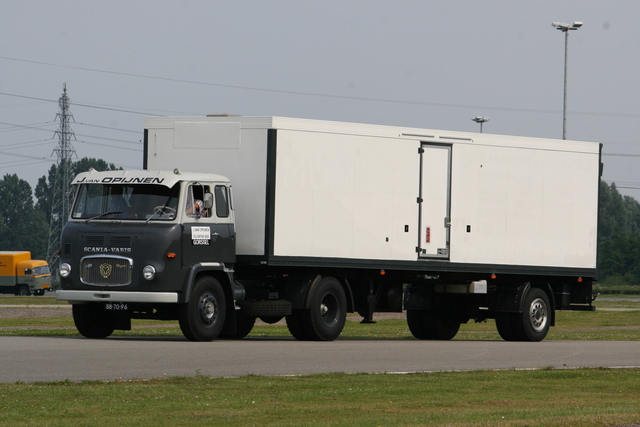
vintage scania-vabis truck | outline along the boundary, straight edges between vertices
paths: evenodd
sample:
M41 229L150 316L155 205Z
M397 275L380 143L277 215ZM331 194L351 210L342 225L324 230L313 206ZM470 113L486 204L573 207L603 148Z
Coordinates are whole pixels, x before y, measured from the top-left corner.
M299 340L334 340L341 334L348 313L355 312L371 323L375 312L405 312L409 329L417 339L453 339L462 323L494 319L503 340L540 341L546 336L558 310L593 310L592 284L597 277L596 261L599 181L601 173L601 144L594 143L273 117L214 116L145 119L143 171L82 172L74 179L75 201L61 240L60 259L61 288L56 298L71 302L76 329L87 338L106 338L116 329L129 330L132 318L177 319L188 340L240 339L249 334L257 318L269 323L284 319L292 335Z

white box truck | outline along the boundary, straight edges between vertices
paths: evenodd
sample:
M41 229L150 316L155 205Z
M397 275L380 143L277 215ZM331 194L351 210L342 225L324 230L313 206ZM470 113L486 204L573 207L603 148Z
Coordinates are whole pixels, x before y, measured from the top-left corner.
M293 337L303 340L332 340L340 336L348 311L361 314L364 322L373 322L373 312L406 312L409 330L418 339L452 339L463 322L495 319L498 331L505 340L540 341L546 336L558 310L593 310L592 283L597 277L596 265L599 179L601 174L601 145L596 143L272 117L209 116L145 119L143 171L86 172L75 178L76 200L62 237L61 260L62 288L56 297L72 302L75 323L81 333L89 337L106 337L115 329L129 329L131 318L178 319L184 335L192 341L246 337L258 318L270 323L284 318Z

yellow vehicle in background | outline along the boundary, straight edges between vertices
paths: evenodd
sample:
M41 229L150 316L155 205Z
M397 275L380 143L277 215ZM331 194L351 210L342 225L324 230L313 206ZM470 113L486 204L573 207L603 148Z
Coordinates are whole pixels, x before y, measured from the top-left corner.
M32 260L30 251L0 251L0 293L10 293L22 296L33 295L43 295L45 291L51 289L51 274L49 266L47 262L43 260Z

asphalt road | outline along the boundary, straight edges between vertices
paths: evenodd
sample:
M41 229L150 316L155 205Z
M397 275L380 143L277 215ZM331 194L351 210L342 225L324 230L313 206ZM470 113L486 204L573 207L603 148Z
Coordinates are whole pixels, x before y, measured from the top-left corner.
M291 339L250 338L239 341L220 341L205 343L193 343L180 338L155 339L111 337L103 341L72 337L0 337L0 383L17 382L145 379L172 376L194 376L199 374L216 377L251 375L295 375L334 372L358 373L363 372L422 372L455 370L602 367L640 367L640 341L545 341L537 343L527 343L496 341L452 341L384 340L339 340L332 342L302 342Z

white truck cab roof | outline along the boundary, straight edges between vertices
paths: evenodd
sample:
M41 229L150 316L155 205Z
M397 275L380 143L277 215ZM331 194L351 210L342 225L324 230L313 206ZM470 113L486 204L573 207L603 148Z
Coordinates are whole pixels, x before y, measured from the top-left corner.
M131 170L119 170L98 172L94 170L78 174L73 181L72 185L92 183L101 184L149 184L162 185L171 188L178 182L185 181L220 182L228 183L229 179L221 175L208 173L192 172L183 172L175 168L173 171Z

